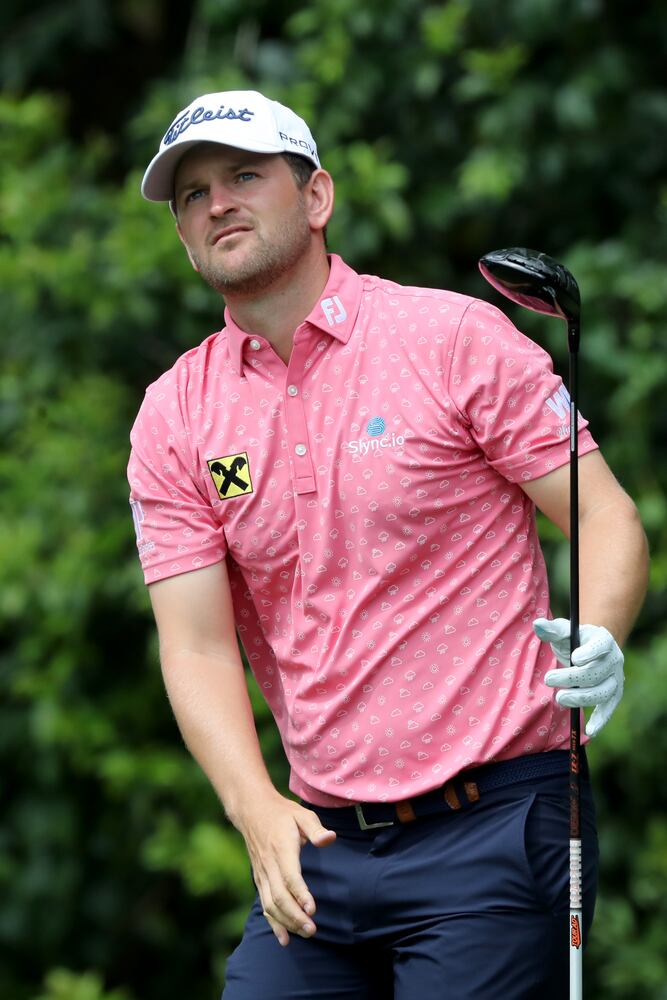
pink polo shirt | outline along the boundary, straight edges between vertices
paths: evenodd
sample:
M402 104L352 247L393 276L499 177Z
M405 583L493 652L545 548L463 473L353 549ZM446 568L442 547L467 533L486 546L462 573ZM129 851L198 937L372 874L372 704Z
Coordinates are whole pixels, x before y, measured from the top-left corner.
M147 583L197 569L227 558L239 635L256 678L275 716L291 768L290 789L315 804L402 799L436 787L466 766L567 745L568 712L559 708L541 678L555 661L530 628L533 618L550 614L547 575L536 532L533 505L520 486L569 462L569 412L566 392L546 353L489 304L447 291L405 287L373 276L360 276L333 255L329 283L311 314L296 330L289 365L284 364L264 338L245 333L225 313L226 327L189 352L149 388L133 429L128 475L139 551ZM597 447L580 419L579 446L581 455Z

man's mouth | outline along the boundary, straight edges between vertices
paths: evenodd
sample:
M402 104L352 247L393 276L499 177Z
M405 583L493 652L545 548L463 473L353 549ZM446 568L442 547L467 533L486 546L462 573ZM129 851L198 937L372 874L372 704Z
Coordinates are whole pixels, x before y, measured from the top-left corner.
M211 241L213 246L217 246L233 236L249 231L249 227L240 225L236 226L231 226L215 234Z

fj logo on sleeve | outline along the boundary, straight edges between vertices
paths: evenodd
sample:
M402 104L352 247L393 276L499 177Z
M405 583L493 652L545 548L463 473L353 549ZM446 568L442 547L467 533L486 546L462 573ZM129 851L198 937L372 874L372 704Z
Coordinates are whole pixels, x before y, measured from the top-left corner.
M218 496L223 500L252 493L253 489L247 453L241 453L214 459L208 460L208 465Z

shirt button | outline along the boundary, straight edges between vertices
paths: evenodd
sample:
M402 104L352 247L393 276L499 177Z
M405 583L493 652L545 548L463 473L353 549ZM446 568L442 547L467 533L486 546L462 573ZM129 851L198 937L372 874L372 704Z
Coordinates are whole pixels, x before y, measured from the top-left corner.
M255 339L251 339L249 344L250 348L255 351L259 350L261 348L261 344L259 340Z
M306 445L302 444L297 444L295 447L295 451L298 456L304 456L307 451Z
M294 396L298 395L298 388L296 385L292 384L288 386L287 391L290 396Z

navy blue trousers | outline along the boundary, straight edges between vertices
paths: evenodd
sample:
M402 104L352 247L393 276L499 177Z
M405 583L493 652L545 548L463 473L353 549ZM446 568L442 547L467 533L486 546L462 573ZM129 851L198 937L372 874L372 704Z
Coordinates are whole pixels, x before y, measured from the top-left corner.
M569 817L567 776L555 775L521 782L483 794L479 801L464 808L377 830L344 829L332 846L318 849L306 844L301 855L304 878L316 900L316 934L308 940L292 934L287 948L279 946L255 899L241 942L228 961L223 1000L556 1000L568 997ZM593 799L588 779L582 779L582 819L584 907L584 942L592 920L596 894L598 858ZM324 825L336 829L336 810L316 808Z

